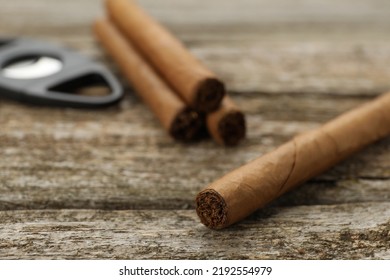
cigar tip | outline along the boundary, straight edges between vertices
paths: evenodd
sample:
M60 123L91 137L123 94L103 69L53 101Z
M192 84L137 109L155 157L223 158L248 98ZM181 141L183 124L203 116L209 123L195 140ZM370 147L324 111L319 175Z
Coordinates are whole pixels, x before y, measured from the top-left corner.
M186 108L176 116L171 126L170 133L173 138L179 141L186 142L192 142L201 139L205 133L205 129L204 122L200 114L193 110L188 108Z
M239 111L233 111L224 116L221 120L218 125L218 129L222 140L224 145L229 146L234 146L238 144L246 135L246 122L245 117L243 113Z
M194 105L196 109L202 112L211 112L216 110L220 105L222 100L225 95L225 87L223 83L219 80L215 78L207 78L200 83L197 89L196 99Z
M206 189L198 194L196 201L196 206L197 204L196 210L199 217L202 223L208 227L212 229L221 229L226 225L227 221L227 206L224 199L219 193L214 190L210 189Z

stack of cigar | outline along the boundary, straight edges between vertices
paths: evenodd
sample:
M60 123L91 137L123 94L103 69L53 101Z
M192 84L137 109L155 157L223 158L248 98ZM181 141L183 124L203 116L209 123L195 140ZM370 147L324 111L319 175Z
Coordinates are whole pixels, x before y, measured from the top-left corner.
M226 145L236 145L245 135L245 120L243 115L226 95L223 83L188 52L183 45L166 30L149 17L131 0L106 0L109 18L97 21L94 30L103 45L115 60L138 93L156 115L164 127L175 139L188 142L200 138L205 125L216 142ZM314 130L298 136L270 153L256 159L216 180L197 195L196 201L198 214L202 223L213 229L220 229L236 223L281 195L316 176L370 144L390 135L390 92L360 107L350 111Z
M130 82L138 94L150 108L164 127L174 139L185 142L189 142L200 139L204 134L206 126L210 134L218 143L230 146L238 144L245 136L246 131L245 118L243 114L226 94L224 84L209 70L201 63L168 31L149 16L132 0L106 0L108 18L98 20L93 27L97 37L111 57L114 59L125 76Z

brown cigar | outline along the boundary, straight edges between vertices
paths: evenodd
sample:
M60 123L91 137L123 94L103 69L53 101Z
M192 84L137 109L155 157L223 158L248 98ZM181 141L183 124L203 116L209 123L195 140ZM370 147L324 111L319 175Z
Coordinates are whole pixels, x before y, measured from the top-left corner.
M225 96L222 102L220 107L217 111L210 113L207 117L207 127L209 132L215 141L221 145L232 146L236 145L245 137L246 133L246 123L244 114L241 112L231 99L231 97Z
M184 103L162 80L137 52L132 46L119 32L109 20L102 19L97 21L94 26L94 30L97 37L107 51L114 59L126 77L132 84L138 94L150 108L164 127L174 139L185 142L196 140L203 134L203 121L198 113L187 107Z
M358 108L346 113L317 129L297 137L272 152L249 163L231 172L215 182L198 194L196 199L197 211L202 223L213 229L220 229L232 225L286 192L328 169L369 144L390 135L390 92Z
M209 112L217 109L225 93L224 84L211 71L206 68L168 31L149 16L132 0L106 0L108 12L113 21L118 27L134 44L144 56L158 71L165 80L172 86L185 102L200 112Z

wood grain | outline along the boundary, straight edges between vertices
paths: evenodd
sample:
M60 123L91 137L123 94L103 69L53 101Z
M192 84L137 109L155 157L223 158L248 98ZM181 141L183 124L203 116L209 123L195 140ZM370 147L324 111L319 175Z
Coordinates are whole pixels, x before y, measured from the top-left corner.
M202 60L225 80L230 90L241 92L293 93L367 95L374 95L389 89L390 63L388 31L390 27L388 0L369 1L335 0L323 2L319 0L294 1L278 0L213 1L177 0L162 1L142 0L140 2L148 11L171 29ZM91 35L91 23L98 16L103 14L102 2L84 0L80 1L73 0L60 3L48 0L20 1L2 1L2 15L0 19L0 33L7 35L28 35L65 43L88 54L99 54Z
M243 99L239 100L240 107L248 109L249 137L238 149L224 149L208 140L196 145L186 146L175 143L165 133L144 106L137 101L123 103L121 108L114 108L107 111L92 112L76 110L42 109L6 102L0 107L3 125L0 134L0 173L1 209L90 208L115 209L172 209L193 208L193 198L200 189L230 170L276 147L295 135L317 126L331 115L337 116L339 111L359 103L347 98L338 101L338 107L332 107L325 101L315 105L304 98L276 98L246 98L247 106ZM349 200L362 201L381 200L388 197L388 187L390 179L390 141L384 140L311 182L296 193L294 199L309 204L342 202L345 196L340 194L347 190ZM287 112L286 116L293 116L297 121L287 121L282 114ZM271 103L281 104L268 112ZM305 121L306 116L311 116L310 121ZM265 111L260 114L261 109L264 105Z
M134 95L125 81L127 96L119 106L97 111L33 107L0 99L0 259L25 258L114 258L277 259L354 259L371 258L390 259L389 236L390 138L379 142L278 200L249 219L225 231L213 232L201 226L194 212L194 196L200 189L232 169L275 148L297 134L314 128L336 116L390 89L390 5L387 0L304 0L300 1L272 0L211 1L201 0L139 0L140 4L167 26L207 65L226 81L232 97L248 117L248 138L236 149L220 148L209 139L193 145L181 145L170 139L143 104ZM120 76L116 68L97 44L90 29L94 19L103 14L102 1L84 0L54 1L50 0L12 1L0 0L0 34L11 36L29 36L57 42L70 46L105 63Z
M223 231L211 231L199 224L195 212L186 210L162 211L95 211L85 210L29 211L0 212L1 227L0 232L0 251L2 258L61 259L190 259L346 259L374 259L390 257L390 231L389 209L390 203L366 203L355 205L317 206L267 209L238 225Z

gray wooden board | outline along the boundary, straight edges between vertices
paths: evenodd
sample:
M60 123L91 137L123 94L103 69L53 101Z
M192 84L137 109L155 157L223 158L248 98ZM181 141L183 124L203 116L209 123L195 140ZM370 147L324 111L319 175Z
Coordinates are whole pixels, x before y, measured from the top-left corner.
M1 221L0 238L0 252L3 258L13 259L22 257L36 259L47 258L90 259L113 258L126 259L130 258L141 259L180 259L184 258L197 259L342 259L377 259L390 257L389 214L389 201L379 203L363 203L351 205L319 206L303 206L267 209L259 212L239 225L222 231L211 231L200 225L194 212L189 210L121 211L64 210L53 210L0 212Z
M1 209L6 210L14 209L73 208L135 209L193 208L194 195L204 186L230 170L276 147L296 134L316 126L330 115L337 115L342 108L343 98L336 110L325 101L315 105L306 103L305 98L293 99L282 97L270 102L269 97L245 98L250 106L245 106L244 100L238 100L242 107L248 108L249 133L248 138L239 148L225 149L208 140L198 144L187 146L174 143L159 126L144 106L137 102L119 110L113 109L100 113L84 111L32 108L17 104L8 103L0 107L3 125L0 134L1 155L0 170ZM339 203L347 201L367 201L388 199L388 187L390 179L390 144L388 140L384 140L309 183L299 191L293 193L294 199L306 204L329 203ZM263 105L266 109L273 102L282 104L269 112L256 113ZM296 122L284 120L283 112L288 116L295 115ZM348 97L344 107L355 106L355 102L351 102ZM303 115L313 115L308 122Z
M142 5L168 27L207 65L226 81L231 95L247 115L249 136L239 147L230 149L219 147L209 139L193 145L178 144L168 137L151 114L127 86L126 99L117 107L96 111L32 107L0 99L0 224L0 246L1 258L301 258L389 258L390 148L390 139L384 139L276 201L266 209L228 230L213 232L200 225L194 211L194 197L199 190L228 171L275 148L295 135L311 129L389 89L390 78L390 11L389 2L384 0L297 1L277 0L208 1L182 0L157 1L141 0ZM65 44L105 63L120 75L91 34L92 21L103 14L102 3L90 0L53 1L49 0L11 1L0 0L0 34L35 37Z

